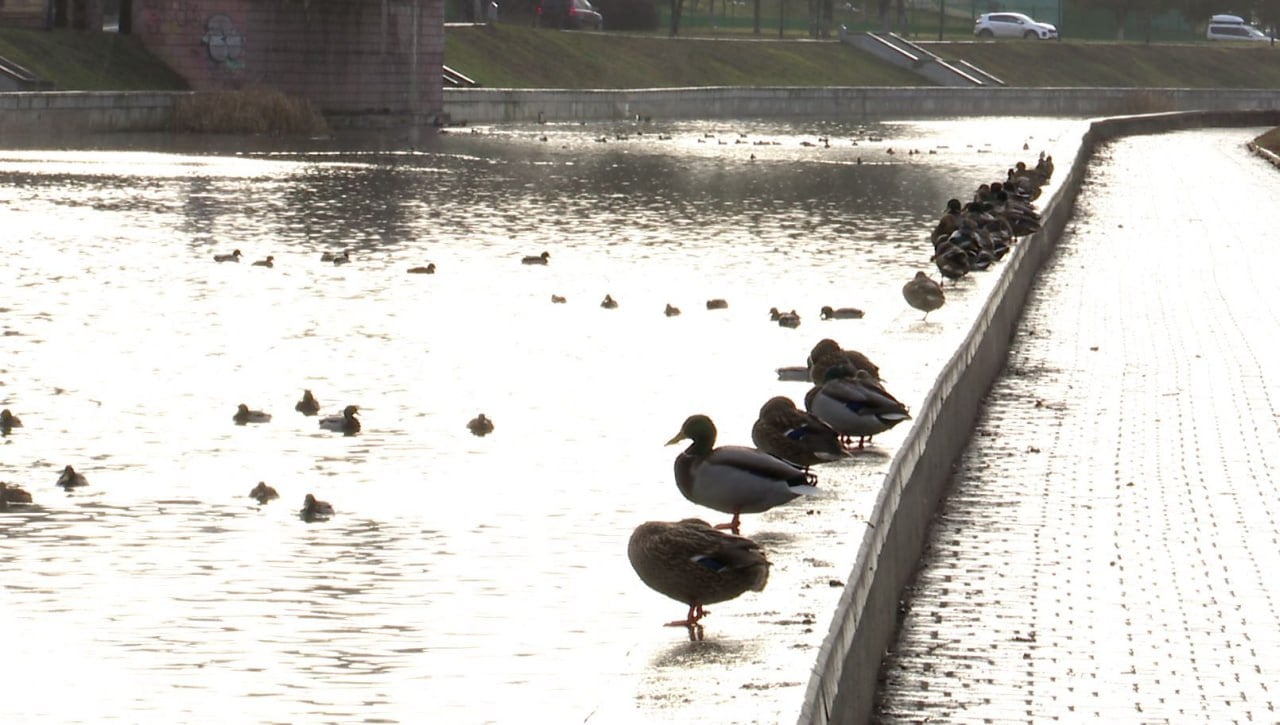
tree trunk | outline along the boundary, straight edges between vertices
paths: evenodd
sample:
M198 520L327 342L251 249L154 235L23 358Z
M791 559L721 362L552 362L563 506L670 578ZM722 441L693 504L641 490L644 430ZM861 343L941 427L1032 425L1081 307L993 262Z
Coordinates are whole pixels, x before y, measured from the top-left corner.
M671 0L671 14L670 37L676 37L678 34L679 22L683 4L683 0Z

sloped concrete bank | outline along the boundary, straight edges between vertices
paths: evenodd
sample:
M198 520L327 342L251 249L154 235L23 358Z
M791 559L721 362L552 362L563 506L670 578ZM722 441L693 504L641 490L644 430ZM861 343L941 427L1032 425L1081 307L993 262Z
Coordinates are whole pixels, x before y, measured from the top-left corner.
M883 484L837 611L813 669L799 723L867 723L872 716L881 658L897 632L900 595L913 574L927 537L929 525L948 487L952 465L967 444L983 397L1004 365L1007 349L1029 292L1043 263L1051 256L1070 216L1090 159L1100 145L1119 136L1159 133L1188 128L1264 126L1280 125L1279 111L1170 113L1108 118L1094 121L1083 136L1076 156L1068 165L1059 161L1053 194L1042 205L1042 230L1021 242L1011 254L964 343L949 360L915 415L915 422L894 459Z

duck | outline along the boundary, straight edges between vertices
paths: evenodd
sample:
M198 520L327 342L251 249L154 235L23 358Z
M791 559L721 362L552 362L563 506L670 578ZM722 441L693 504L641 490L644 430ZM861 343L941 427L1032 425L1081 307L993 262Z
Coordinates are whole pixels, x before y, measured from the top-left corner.
M843 459L849 456L837 432L810 413L797 409L794 402L785 396L775 396L764 403L752 428L751 439L758 449L807 470L812 465Z
M942 286L933 280L924 271L917 271L914 278L906 283L902 288L903 296L910 306L925 313L923 320L927 321L927 317L929 313L941 307L945 302L945 296Z
M345 250L338 252L327 251L322 253L320 258L322 262L332 262L340 256L346 255L349 256L349 253Z
M740 534L740 515L764 512L801 496L817 493L814 479L806 472L792 464L757 449L741 446L715 447L717 428L707 415L695 414L685 420L678 434L666 443L672 445L684 440L690 440L692 444L675 458L674 471L677 486L684 497L692 502L733 516L730 522L715 526Z
M274 264L274 256L268 255L266 258L253 262L251 266L264 267L269 268L273 268Z
M858 448L862 449L873 436L888 430L911 417L905 405L891 395L865 370L857 370L847 365L838 365L828 370L824 382L810 389L805 398L806 410L847 439L858 438Z
M303 396L295 405L295 410L306 416L312 416L317 415L321 407L310 389L304 389Z
M213 257L215 261L220 263L227 262L239 262L242 255L241 251L239 249L235 249L232 253L226 254L215 254Z
M361 423L355 416L359 409L357 405L347 405L341 415L325 417L319 421L320 428L337 432L341 432L349 436L358 433L361 429Z
M335 514L335 510L329 502L316 499L313 494L309 493L305 495L303 508L299 511L301 518L305 521L310 522L320 520L324 520Z
M494 431L494 423L481 412L479 415L468 422L467 427L474 436L482 437Z
M564 304L567 302L567 298L564 296L556 294L551 294L551 302L554 304Z
M610 294L606 294L606 295L600 304L601 307L607 309L616 309L618 305L617 301L612 298Z
M242 403L238 405L237 410L233 417L233 421L238 425L244 425L248 423L263 423L271 421L271 415L262 411L249 409L246 404Z
M702 520L690 518L675 522L649 521L636 526L629 539L627 552L629 561L642 582L655 591L688 606L686 619L669 622L664 625L688 627L691 633L709 613L704 606L735 599L748 591L762 592L768 581L770 562L761 546L748 538L718 530Z
M544 251L537 255L524 256L521 261L524 265L548 265L550 256L548 251Z
M279 497L278 492L272 487L260 481L250 492L249 497L257 500L259 504L265 504L270 501Z
M664 312L664 316L670 317L677 316L681 314L681 310L679 308L667 303Z
M788 312L782 312L775 308L771 308L770 313L770 319L777 322L779 326L795 329L801 324L801 319L798 313L794 309Z
M418 266L407 269L409 274L435 274L436 270L436 265L433 263L429 263L425 266Z
M32 503L33 499L30 493L26 491L19 486L0 482L0 508L8 504L28 504Z
M20 419L11 412L10 409L6 408L0 411L0 432L4 435L8 435L12 429L24 427Z
M56 485L68 490L72 488L85 486L88 485L86 477L82 474L75 471L71 465L67 465L57 480Z
M820 311L820 315L822 320L837 319L860 319L864 317L864 313L861 309L849 307L834 308L830 306L823 306Z
M948 239L943 239L935 247L935 253L932 258L936 266L943 277L954 282L962 278L968 274L971 268L969 256L965 250Z
M346 264L351 261L350 255L348 251L343 251L342 253L334 256L331 261L334 266L338 266Z
M848 365L856 369L866 370L874 378L879 379L879 367L875 364L864 354L855 350L845 350L834 340L825 337L813 346L807 360L807 366L809 373L809 380L816 385L821 384L825 379L827 371L831 368L838 365Z
M726 300L721 298L714 298L706 301L706 310L728 309L728 304Z

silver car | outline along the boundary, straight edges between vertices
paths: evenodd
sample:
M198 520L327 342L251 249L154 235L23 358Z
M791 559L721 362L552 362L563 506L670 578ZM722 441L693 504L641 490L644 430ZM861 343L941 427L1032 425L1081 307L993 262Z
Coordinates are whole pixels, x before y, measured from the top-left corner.
M1051 24L1037 21L1024 14L1007 12L981 14L975 22L974 35L980 38L1002 38L1055 39L1059 37L1057 27Z

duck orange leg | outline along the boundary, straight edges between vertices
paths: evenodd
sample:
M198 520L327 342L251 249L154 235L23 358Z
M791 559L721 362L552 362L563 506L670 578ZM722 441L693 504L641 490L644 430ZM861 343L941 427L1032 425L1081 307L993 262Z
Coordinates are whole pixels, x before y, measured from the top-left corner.
M735 512L732 520L727 523L714 525L714 528L721 530L726 529L735 535L740 535L740 516L739 512Z
M701 604L692 604L689 608L686 620L676 620L663 625L672 627L679 626L692 628L699 625L699 620L711 613L704 609Z

